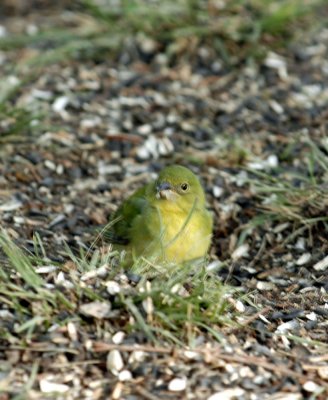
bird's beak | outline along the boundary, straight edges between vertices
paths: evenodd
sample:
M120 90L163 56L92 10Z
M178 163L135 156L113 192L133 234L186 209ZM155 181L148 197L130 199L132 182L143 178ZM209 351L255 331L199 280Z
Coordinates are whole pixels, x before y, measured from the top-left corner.
M173 189L169 182L161 182L156 188L156 198L158 199L171 200L171 201L175 200L178 195Z

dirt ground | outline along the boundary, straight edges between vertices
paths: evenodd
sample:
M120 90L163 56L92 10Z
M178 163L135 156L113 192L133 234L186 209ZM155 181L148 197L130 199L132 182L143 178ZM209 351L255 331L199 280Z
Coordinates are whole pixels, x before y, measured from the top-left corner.
M61 324L42 323L27 336L16 325L38 316L38 301L16 300L27 311L17 315L9 304L10 291L0 291L0 399L18 398L41 399L242 399L327 399L328 390L328 243L327 236L328 186L328 29L322 27L300 37L281 50L269 51L261 61L246 60L228 68L207 43L186 38L177 41L173 50L144 35L127 40L115 57L106 47L100 57L87 58L80 48L81 57L35 66L38 74L24 74L24 63L54 46L52 40L0 51L1 93L14 92L1 108L0 133L0 209L1 225L20 247L35 254L34 234L39 233L47 255L39 272L49 285L60 287L73 304L84 305L85 299L71 289L69 267L73 268L77 280L85 283L100 299L111 300L111 314L93 319L95 310L72 318L65 311L59 317ZM142 329L128 329L112 294L100 286L109 278L106 269L88 279L68 261L66 244L75 252L81 247L87 250L95 237L96 229L104 225L123 198L154 177L161 168L172 163L188 166L200 176L205 187L209 206L216 217L208 268L217 268L216 279L239 290L239 297L231 297L229 315L238 325L214 325L212 335L199 329L194 335L192 350L158 334L156 343L149 340ZM0 22L5 34L31 34L40 27L69 26L78 27L86 22L77 14L54 10L52 15L42 12L8 17ZM119 285L135 290L135 276L127 274L114 280ZM13 273L13 281L20 285L22 280Z

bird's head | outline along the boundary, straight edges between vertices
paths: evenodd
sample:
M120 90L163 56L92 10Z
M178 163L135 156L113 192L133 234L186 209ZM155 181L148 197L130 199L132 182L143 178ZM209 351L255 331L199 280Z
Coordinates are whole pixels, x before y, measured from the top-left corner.
M198 179L194 173L185 167L177 165L173 165L165 168L161 171L155 183L156 197L159 200L163 200L188 204L193 205L196 200L198 205L205 205L205 197L203 189Z

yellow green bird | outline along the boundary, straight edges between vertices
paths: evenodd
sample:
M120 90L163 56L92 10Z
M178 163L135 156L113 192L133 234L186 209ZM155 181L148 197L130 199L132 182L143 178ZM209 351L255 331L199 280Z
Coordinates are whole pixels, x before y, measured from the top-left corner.
M135 260L142 256L149 260L163 262L181 263L203 257L207 254L211 241L213 220L211 214L206 208L206 203L204 191L197 176L187 168L177 165L172 165L163 169L156 180L140 188L126 200L122 204L113 216L111 226L105 235L112 244L120 245L119 248L125 248Z

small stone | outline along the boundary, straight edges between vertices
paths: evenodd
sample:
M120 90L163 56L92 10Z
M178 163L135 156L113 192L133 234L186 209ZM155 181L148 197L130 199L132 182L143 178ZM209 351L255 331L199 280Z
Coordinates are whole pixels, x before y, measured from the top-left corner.
M168 385L168 390L176 392L185 390L187 385L187 381L186 378L175 378L171 380Z
M281 79L286 79L288 76L287 70L287 66L286 62L283 57L282 57L276 53L270 51L264 61L264 64L269 68L276 69Z
M56 164L50 160L45 160L44 164L46 168L47 168L52 171L55 171L56 169Z
M303 237L299 237L297 240L296 244L295 245L295 249L301 250L305 250L306 246L305 245L305 238Z
M13 219L15 224L17 225L21 225L25 223L26 223L26 221L24 217L18 216L14 216L14 218Z
M99 175L107 175L121 173L122 171L122 170L121 166L117 165L105 164L103 162L99 162L98 167L98 171Z
M209 264L206 266L206 270L209 271L214 271L219 270L222 266L223 262L219 260L215 260L213 261Z
M231 258L235 261L241 258L246 257L248 256L249 246L248 244L244 244L235 249L231 256Z
M276 102L278 101L272 100L268 102L270 103L269 104L273 111L274 111L278 114L283 114L284 112L284 110L280 103Z
M147 136L152 132L152 126L149 124L145 124L140 126L139 126L137 130L137 131L140 135Z
M275 168L278 167L279 163L279 161L277 155L273 154L271 156L270 154L266 160L266 165L271 168Z
M246 309L244 304L239 300L238 299L235 303L235 308L238 312L242 313L245 312L245 308Z
M202 357L201 353L195 352L197 351L186 350L185 352L184 350L184 355L187 359L194 360L198 360L198 361L202 359Z
M128 370L121 370L123 371L119 372L118 376L118 380L122 382L124 381L128 381L132 380L133 376L132 378L132 373Z
M76 341L78 340L78 334L76 326L74 323L70 321L67 325L67 331L69 336L71 340Z
M269 282L262 281L258 281L256 285L256 288L261 291L269 291L274 290L276 286L273 283Z
M48 265L46 266L40 266L36 268L35 267L35 271L39 274L45 274L56 271L58 268L57 266L53 265Z
M59 113L65 110L65 109L69 102L69 98L66 96L60 96L62 97L58 97L54 102L52 106L53 111Z
M207 400L231 400L239 398L245 394L245 390L242 389L237 387L237 388L223 390L219 392L214 394L207 398Z
M112 342L115 344L119 344L122 343L123 340L125 336L125 333L123 331L119 331L115 333L112 338Z
M311 313L305 315L307 319L309 319L311 321L317 321L317 314L315 312L311 312Z
M174 147L170 139L166 137L165 137L158 141L158 152L159 154L164 156L173 153L174 149Z
M151 297L147 297L144 301L143 299L142 305L145 311L148 315L150 315L152 314L154 310L154 306L153 301Z
M218 186L214 186L212 190L214 197L218 198L221 197L224 192L224 189Z
M322 379L327 380L328 380L328 366L323 366L321 367L322 366L318 367L318 374Z
M300 266L305 264L309 262L311 258L311 254L309 253L303 253L305 254L301 254L303 255L297 259L296 264L296 265Z
M109 312L111 309L111 304L108 302L95 301L93 302L81 305L79 309L82 314L100 319L106 318L108 316Z
M120 352L118 350L114 349L115 350L110 351L107 357L107 361L106 363L107 369L117 376L120 370L121 371L123 369L124 365L123 359Z
M119 284L115 281L107 281L105 285L106 285L107 292L112 295L118 294L121 290L121 288Z
M328 267L328 256L325 257L325 258L315 264L313 267L316 271L323 271L327 269Z
M56 276L54 280L56 285L64 287L68 289L72 289L74 288L74 284L70 281L66 279L65 275L62 271L60 272L59 272L57 276Z
M276 333L284 334L290 331L294 331L298 329L299 329L300 325L298 321L297 320L293 320L280 324L276 330Z
M303 389L306 391L311 393L318 392L322 388L319 385L312 381L308 381L303 384Z
M100 126L102 121L101 122L101 118L98 116L94 116L96 117L85 119L83 119L80 123L80 125L81 129L86 130L87 130Z
M0 25L0 38L3 38L7 36L7 32L6 28L2 25Z
M4 211L8 212L9 211L13 211L22 207L23 205L24 204L20 201L16 199L14 199L1 205L0 206L0 211Z
M137 351L133 351L130 356L128 361L133 364L134 363L139 363L143 362L146 358L147 354L145 352L140 350L135 350Z
M102 277L102 278L106 276L108 272L109 266L108 268L108 264L105 264L100 267L96 269L89 271L83 274L80 279L82 280L80 281L85 281L98 277Z
M53 94L51 91L40 90L38 89L33 89L31 93L34 98L42 100L50 100L52 98Z
M64 384L52 382L46 379L42 379L39 384L41 392L46 393L64 393L68 391L70 389L69 386Z

